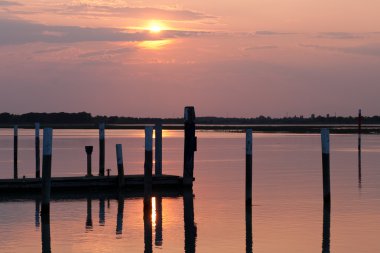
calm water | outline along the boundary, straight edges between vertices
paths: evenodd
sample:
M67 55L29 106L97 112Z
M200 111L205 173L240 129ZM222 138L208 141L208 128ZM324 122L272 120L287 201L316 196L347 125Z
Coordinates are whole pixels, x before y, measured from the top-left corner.
M320 135L292 134L254 134L253 181L253 208L246 213L244 198L245 152L245 135L240 133L198 132L198 149L196 153L195 170L194 199L188 194L183 198L155 198L151 200L152 209L144 213L144 200L139 198L92 198L75 200L69 199L53 201L51 205L50 228L36 213L36 200L0 201L0 252L42 252L42 233L47 240L49 231L51 252L252 252L271 253L318 252L351 253L380 252L380 136L364 135L362 143L362 174L360 179L358 169L357 139L356 135L331 135L331 172L332 196L331 213L323 209L320 140ZM65 176L84 175L86 171L85 145L94 145L93 166L97 170L98 130L54 130L52 176ZM108 130L106 134L106 168L111 168L111 175L116 173L115 143L122 143L126 173L143 173L144 147L143 130ZM163 173L182 175L183 133L179 131L164 131L163 150ZM29 177L34 176L34 138L32 130L20 130L19 145L19 175ZM12 130L0 129L0 178L11 178L13 174L13 143Z

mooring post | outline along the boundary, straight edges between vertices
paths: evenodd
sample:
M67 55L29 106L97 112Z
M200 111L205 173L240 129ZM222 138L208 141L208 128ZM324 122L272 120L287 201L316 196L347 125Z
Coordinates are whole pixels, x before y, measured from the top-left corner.
M184 151L184 160L183 183L184 186L192 187L194 178L193 179L194 161L194 153L197 149L197 139L195 135L195 112L194 107L185 107L184 114L184 126L185 130Z
M18 126L14 126L14 179L17 179L18 177Z
M322 150L322 155L323 175L323 190L324 202L330 202L331 197L330 190L330 147L329 134L329 130L325 128L321 130Z
M161 123L157 123L155 126L155 175L162 175L162 125Z
M40 135L39 137L40 131L40 125L39 123L35 123L35 154L36 172L36 178L40 178Z
M153 158L152 149L152 140L153 128L151 127L146 127L145 130L145 152L144 173L144 195L146 196L150 196L152 192L152 162Z
M104 176L105 170L105 123L100 123L99 126L99 176Z
M85 146L85 151L87 155L87 172L86 176L89 177L93 176L92 175L92 158L93 146Z
M246 129L246 185L246 205L251 205L252 203L252 129Z
M118 177L118 185L119 189L121 189L123 188L125 183L124 182L124 171L123 160L122 149L122 145L120 144L116 144L116 153L117 159Z
M51 170L52 148L52 140L53 130L50 128L45 128L43 131L43 150L42 173L42 199L41 212L44 213L49 213L50 209L50 204L51 182Z

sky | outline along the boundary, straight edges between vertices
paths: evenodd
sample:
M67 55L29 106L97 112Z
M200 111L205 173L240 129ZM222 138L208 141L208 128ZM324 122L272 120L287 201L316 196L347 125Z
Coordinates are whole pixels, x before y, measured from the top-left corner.
M182 117L184 106L193 105L198 116L251 117L262 115L276 117L317 114L356 115L359 108L367 115L380 115L380 71L380 0L348 0L313 1L309 0L241 0L237 1L193 0L156 0L152 1L100 0L0 0L0 111L14 113L41 112L77 112L86 111L96 115L110 115L144 117Z

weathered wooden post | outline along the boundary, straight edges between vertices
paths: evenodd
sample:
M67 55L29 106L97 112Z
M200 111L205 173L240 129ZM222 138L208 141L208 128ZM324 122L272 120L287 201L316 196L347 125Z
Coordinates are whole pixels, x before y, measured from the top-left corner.
M194 178L193 179L194 161L194 153L197 149L197 139L195 135L195 112L194 107L185 107L184 116L185 139L184 142L184 161L183 182L184 186L192 187Z
M41 212L44 213L49 213L50 209L50 204L51 182L51 171L52 149L52 140L53 130L50 128L45 128L43 132L43 150L42 173L42 199Z
M87 213L85 226L86 230L92 230L93 226L92 215L92 201L90 197L87 197Z
M361 176L362 178L361 171L361 138L362 116L361 111L359 108L358 123L358 170L359 184L359 188L361 188Z
M85 151L87 155L87 175L85 176L90 177L92 176L92 158L93 146L85 146Z
M41 212L41 231L42 249L42 253L51 253L51 245L50 226L50 212L48 209L47 212Z
M118 185L119 189L125 188L124 187L124 171L123 160L122 149L122 145L120 144L116 144L116 153L117 159L118 177Z
M18 177L18 126L14 126L14 179L17 179Z
M330 253L330 230L331 212L331 203L329 202L324 202L323 207L323 230L322 249L322 253Z
M105 123L100 123L99 126L99 176L104 176L105 170Z
M40 135L39 137L40 131L40 125L39 123L35 123L35 154L36 172L36 178L40 178Z
M197 228L194 221L194 210L193 193L192 189L186 188L183 193L184 214L185 246L185 253L195 253L196 251Z
M246 205L251 205L252 203L252 129L247 129L246 132Z
M162 125L161 123L157 123L155 126L155 175L162 175Z
M143 215L144 223L144 253L152 253L152 218L151 220L152 214L152 205L151 198L146 196L144 198L144 211Z
M146 127L145 130L145 152L144 173L144 195L146 196L150 196L152 192L152 161L153 157L152 150L152 140L153 128L151 127Z
M330 147L329 134L329 130L325 128L321 130L322 150L322 155L323 175L323 190L324 202L330 202L331 197L330 190Z

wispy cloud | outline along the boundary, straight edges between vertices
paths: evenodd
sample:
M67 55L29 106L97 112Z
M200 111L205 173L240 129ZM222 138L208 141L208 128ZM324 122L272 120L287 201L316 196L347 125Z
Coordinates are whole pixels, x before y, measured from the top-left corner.
M7 1L0 1L0 7L4 7L15 6L20 6L23 4L17 3L19 2Z
M244 51L262 50L277 49L278 47L279 46L271 45L259 45L257 46L253 46L244 48Z
M367 35L363 33L356 33L338 32L323 32L325 33L320 33L316 36L320 38L333 39L343 39L341 40L348 39L358 39L363 38Z
M300 44L301 47L317 49L318 50L334 51L339 52L351 54L355 54L369 56L380 57L380 44L368 44L356 46L348 47L338 47L326 46L311 44Z
M148 31L131 31L115 28L93 28L73 26L52 26L28 22L27 21L11 19L0 19L0 45L21 44L37 42L54 43L70 43L95 41L135 41L158 40L172 38L182 37L201 36L209 33L194 31L181 31L177 30L163 31L159 34L153 34Z
M137 50L137 48L133 47L123 47L125 48L120 48L103 50L93 51L89 52L79 55L80 58L85 58L100 57L98 56L105 57L111 57L116 55L129 53L133 52Z
M77 5L71 5L61 6L56 10L58 14L69 15L75 15L98 16L119 16L128 18L149 19L171 20L175 21L198 20L214 19L217 17L214 16L195 11L190 10L174 9L169 9L149 7L134 7L126 6L120 7L100 5L81 4Z

